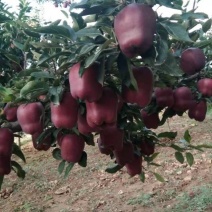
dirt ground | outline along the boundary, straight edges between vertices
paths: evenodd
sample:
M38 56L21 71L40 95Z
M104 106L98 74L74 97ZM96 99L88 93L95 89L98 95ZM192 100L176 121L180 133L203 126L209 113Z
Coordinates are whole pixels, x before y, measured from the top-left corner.
M166 181L165 183L158 182L151 172L146 171L146 182L142 183L138 176L131 178L128 176L125 169L115 174L108 174L104 170L111 162L110 158L98 152L97 146L93 147L87 146L86 151L88 155L88 164L85 169L77 165L72 169L69 177L65 180L57 171L57 167L59 162L52 158L51 151L45 152L38 152L32 148L31 141L22 147L27 159L27 163L22 165L27 173L25 180L19 180L13 173L5 179L1 193L0 204L0 211L3 212L31 211L36 212L67 212L71 211L88 212L116 212L129 212L133 211L137 212L184 211L212 211L212 149L208 149L204 152L194 151L195 163L191 168L186 163L180 164L174 157L174 152L171 148L155 149L161 152L156 161L162 167L150 167L149 169L162 175ZM179 133L175 142L179 143L185 130L189 129L194 144L212 144L212 117L210 114L204 123L199 123L189 119L185 116L170 119L169 123L157 130L161 132L169 130L169 128L174 131L178 129Z

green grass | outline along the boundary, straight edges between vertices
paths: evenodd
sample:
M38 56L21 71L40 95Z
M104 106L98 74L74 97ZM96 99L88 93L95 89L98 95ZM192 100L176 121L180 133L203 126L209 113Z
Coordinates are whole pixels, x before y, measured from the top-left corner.
M208 104L207 107L207 115L208 115L212 116L212 104Z
M203 186L194 188L188 195L188 193L184 193L176 198L177 203L172 207L171 211L174 212L184 211L185 212L201 212L206 211L207 207L212 205L212 184L208 184Z
M141 194L140 196L133 198L129 199L127 202L128 205L137 205L148 206L153 205L152 198L152 194Z

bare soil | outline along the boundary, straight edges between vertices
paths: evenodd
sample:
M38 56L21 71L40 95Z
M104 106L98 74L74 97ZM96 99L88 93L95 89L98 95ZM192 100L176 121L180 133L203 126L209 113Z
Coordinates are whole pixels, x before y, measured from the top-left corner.
M162 167L148 167L146 173L146 182L142 183L137 175L131 179L124 169L115 174L109 174L104 171L107 166L113 161L108 157L99 153L97 146L93 147L87 145L86 150L88 157L88 164L85 169L77 165L73 168L68 178L64 180L63 175L58 175L57 168L59 162L52 158L51 151L45 152L39 152L33 149L31 142L29 142L22 147L28 161L23 166L27 173L25 180L21 180L16 177L14 173L6 177L1 193L0 204L0 211L4 212L27 211L40 212L44 211L49 212L66 212L71 211L90 212L111 212L120 211L126 212L177 211L212 211L212 200L208 199L210 194L212 194L212 149L206 149L204 153L196 150L192 152L195 158L195 163L191 168L187 163L181 164L174 159L174 151L169 148L158 148L155 150L161 152L156 161ZM185 116L173 118L169 120L169 126L166 124L156 131L164 132L170 129L179 132L177 137L175 143L179 144L183 136L185 130L189 129L194 144L212 144L212 116L208 116L205 122L199 123L189 119ZM154 176L150 171L156 172L163 176L166 182L162 183L156 180ZM170 142L165 140L163 142Z

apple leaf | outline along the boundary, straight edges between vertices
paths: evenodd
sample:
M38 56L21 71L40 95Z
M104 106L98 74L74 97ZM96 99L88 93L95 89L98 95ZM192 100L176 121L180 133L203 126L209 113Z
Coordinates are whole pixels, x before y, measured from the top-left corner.
M66 162L67 161L63 160L59 163L58 168L59 175L60 173L61 175L64 170Z
M50 99L53 104L58 105L59 105L62 98L63 91L63 87L61 86L53 86L55 87L50 87L49 89Z
M64 178L67 178L69 174L73 167L74 167L75 163L68 163L68 164L65 170Z
M13 40L13 44L18 48L23 51L24 47L25 46L16 40Z
M0 14L0 23L4 23L5 22L10 21L12 20L8 17L2 14Z
M3 183L4 177L4 175L2 176L3 175L0 175L0 191Z
M43 81L33 80L34 81L29 81L20 91L20 97L23 97L29 99L36 98L40 95L44 94L48 92L48 85L47 83Z
M104 170L108 173L112 173L111 174L115 173L124 167L117 164L114 164L114 165L107 168Z
M139 177L142 183L143 182L144 184L145 180L145 172L142 171L140 175L139 176Z
M57 160L62 160L61 154L61 150L59 148L55 148L52 152L53 158L55 158Z
M187 141L189 144L191 140L191 136L188 130L186 130L184 134L184 137L182 137L186 140L184 141Z
M192 166L194 162L194 158L192 154L190 152L186 152L186 159L190 167L191 166Z
M138 90L138 86L133 74L131 65L129 60L121 53L120 53L117 59L117 64L118 68L123 84L124 84L128 87L131 86L136 90Z
M85 167L87 166L87 154L84 150L83 152L80 160L78 163L80 166Z
M175 157L182 165L184 162L184 157L182 153L180 152L175 152Z
M153 172L154 175L157 180L161 182L165 182L164 178L160 175L157 173L155 173Z
M157 43L156 48L157 54L155 63L156 65L160 65L164 63L167 57L168 53L168 45L166 41L160 38Z
M209 30L210 30L212 23L212 19L208 19L202 26L203 33L204 31L205 33Z
M163 132L158 134L158 138L168 138L172 140L176 138L177 134L177 132Z
M17 156L21 159L24 160L22 161L26 163L26 160L24 155L19 146L15 143L13 143L13 148L12 153Z
M25 177L26 172L22 169L21 165L15 161L11 161L11 165L13 169L16 173L18 177L24 179Z
M37 78L42 78L40 79L45 78L49 79L53 79L56 77L54 75L48 72L41 71L39 72L35 72L31 73L31 76Z
M179 152L183 152L184 150L184 149L174 144L173 143L170 147L174 149Z
M172 22L165 21L167 22L162 22L160 23L174 39L181 41L188 42L193 42L189 37L188 33L184 27L180 24Z

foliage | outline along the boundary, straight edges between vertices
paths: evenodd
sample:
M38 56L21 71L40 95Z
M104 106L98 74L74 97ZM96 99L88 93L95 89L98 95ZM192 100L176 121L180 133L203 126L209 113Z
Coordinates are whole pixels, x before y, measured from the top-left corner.
M182 7L183 1L137 0L136 3L144 3L152 6L158 5L180 10L182 15L173 14L169 19L157 15L157 28L152 48L144 55L131 59L126 58L121 52L113 28L114 17L127 5L135 1L86 0L69 4L70 13L66 14L73 22L73 26L69 26L66 22L61 20L42 26L37 21L30 18L29 13L32 9L27 1L20 0L18 13L8 13L8 6L0 2L0 73L0 98L2 109L8 101L18 106L23 103L41 101L44 107L44 122L45 130L39 137L38 142L48 135L52 135L52 148L57 145L56 141L57 135L60 131L64 134L75 133L83 137L87 144L93 145L93 136L86 136L79 133L77 125L72 129L56 129L51 121L50 103L59 104L63 91L69 90L68 76L70 67L79 62L81 66L79 75L83 76L86 69L95 62L101 64L99 71L99 82L105 86L111 87L117 94L121 94L123 84L128 87L136 89L136 83L131 70L132 66L148 66L152 71L155 79L154 87L171 87L173 90L182 86L188 86L198 101L204 99L208 101L212 100L203 96L198 92L196 83L200 78L212 78L211 53L211 36L205 36L211 30L211 21L205 13L197 13L193 10L189 11ZM169 147L176 150L175 157L182 164L186 158L189 165L193 164L194 159L190 151L194 149L201 151L205 146L192 146L188 130L184 136L184 145L178 146L170 142L164 144L159 141L164 138L175 139L177 132L164 132L159 135L145 127L140 114L140 109L137 105L125 103L118 116L118 126L124 130L124 141L132 142L135 147L135 153L142 157L147 164L157 166L154 161L158 154L148 156L141 153L139 147L141 141L146 140L160 146ZM194 76L188 76L180 70L179 63L181 52L188 47L197 47L202 49L207 57L207 62L204 70ZM182 115L185 111L181 113L165 108L158 107L154 97L151 102L145 109L150 113L162 113L161 126L169 119L175 115ZM60 157L60 152L56 148L53 152L54 158L62 160L57 170L61 173L65 170L66 177L75 164L69 163L65 169L65 163ZM14 169L19 177L23 178L25 174L19 164L13 161ZM87 163L87 154L84 152L79 164L84 168ZM113 173L121 169L119 165L107 168L108 172ZM17 151L15 154L25 161L24 157L18 148L14 146ZM80 108L85 110L85 102L79 99ZM152 173L160 181L165 181L158 173ZM1 120L2 127L7 121L2 113ZM199 24L203 26L198 31L194 28ZM143 171L141 177L142 181L146 178ZM41 95L45 95L45 100L40 100Z

